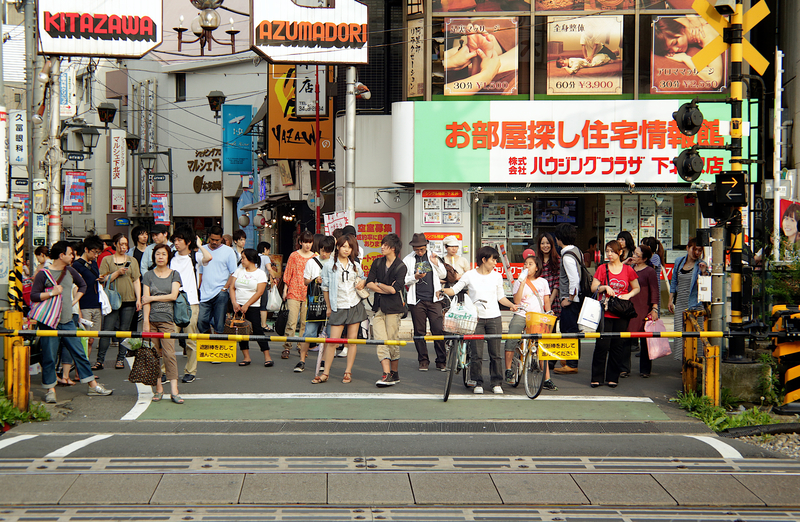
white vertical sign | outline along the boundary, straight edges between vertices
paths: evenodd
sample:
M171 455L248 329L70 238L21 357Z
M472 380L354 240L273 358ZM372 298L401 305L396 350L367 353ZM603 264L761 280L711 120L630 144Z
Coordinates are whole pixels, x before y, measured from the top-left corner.
M316 74L316 70L317 66L298 65L296 71L296 103L295 108L297 116L316 116L316 95L315 86L317 81ZM319 66L319 75L318 80L320 88L319 99L319 106L320 116L327 116L327 67L323 66Z
M16 165L27 166L28 162L27 137L27 126L26 111L14 110L10 112L9 156L11 165Z
M109 160L110 172L110 186L113 188L127 188L127 166L126 159L127 155L126 150L126 130L114 129L110 133L110 156Z
M5 107L0 107L0 146L2 147L2 151L0 151L0 201L4 202L8 201L8 166L7 162L9 145L8 140L8 114Z
M62 71L60 75L60 118L65 119L75 117L77 113L77 98L76 75L76 67L72 64L68 64L65 70Z

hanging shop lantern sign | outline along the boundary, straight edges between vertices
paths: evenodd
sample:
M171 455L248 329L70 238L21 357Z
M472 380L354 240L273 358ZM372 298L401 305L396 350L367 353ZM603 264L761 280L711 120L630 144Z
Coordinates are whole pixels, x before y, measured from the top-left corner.
M368 64L368 11L367 6L355 0L337 0L332 8L298 6L293 0L271 0L267 2L251 0L252 25L251 48L271 61L298 64L314 63L337 64Z
M38 0L38 25L40 40L40 54L67 56L88 56L130 58L139 58L162 43L162 31L163 9L161 0L140 0L136 2L125 0L106 0L95 8L88 10L86 0Z

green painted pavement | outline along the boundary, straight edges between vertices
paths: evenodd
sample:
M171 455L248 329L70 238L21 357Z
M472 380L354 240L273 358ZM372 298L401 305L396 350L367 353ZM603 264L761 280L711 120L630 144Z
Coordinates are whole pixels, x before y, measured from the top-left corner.
M187 399L183 405L176 405L166 400L160 403L152 403L138 419L145 420L302 420L312 419L339 420L472 420L479 421L502 420L539 420L638 421L666 421L670 419L655 403L643 402L606 402L571 400L548 401L504 400L453 400L446 402L428 399L412 400L372 399L272 399L264 400L242 399Z

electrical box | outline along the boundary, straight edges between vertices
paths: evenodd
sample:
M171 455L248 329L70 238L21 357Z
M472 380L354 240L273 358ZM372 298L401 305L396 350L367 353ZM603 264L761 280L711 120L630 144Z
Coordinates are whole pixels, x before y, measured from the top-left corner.
M712 299L711 281L712 277L710 276L702 276L698 276L697 286L698 284L698 301L710 303Z

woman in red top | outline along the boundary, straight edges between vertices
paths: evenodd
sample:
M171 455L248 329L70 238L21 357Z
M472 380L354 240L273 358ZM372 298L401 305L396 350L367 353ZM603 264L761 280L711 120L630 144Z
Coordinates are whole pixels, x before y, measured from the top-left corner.
M618 241L612 240L605 245L605 252L608 263L600 266L595 273L592 285L592 292L600 292L601 300L611 296L616 296L624 300L628 300L638 294L640 290L637 273L629 266L622 263L620 256L622 249ZM624 340L620 338L601 338L596 341L592 364L591 387L596 388L603 382L607 383L609 387L614 388L618 385L618 381L621 370L624 345ZM627 331L629 319L622 319L606 311L604 317L602 332L620 332Z
M299 238L300 248L289 256L283 278L284 284L283 297L286 302L289 313L285 331L277 334L289 337L294 336L295 331L304 332L307 309L307 286L304 281L304 272L307 261L316 255L312 252L313 240L313 234L307 230L302 232ZM288 359L291 353L292 343L286 342L280 358Z

